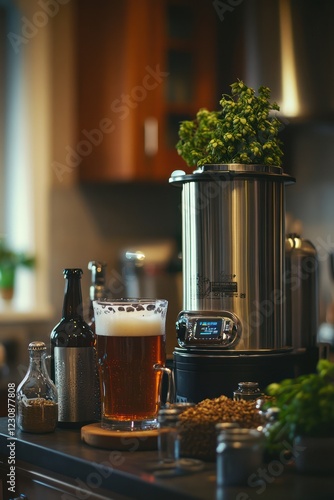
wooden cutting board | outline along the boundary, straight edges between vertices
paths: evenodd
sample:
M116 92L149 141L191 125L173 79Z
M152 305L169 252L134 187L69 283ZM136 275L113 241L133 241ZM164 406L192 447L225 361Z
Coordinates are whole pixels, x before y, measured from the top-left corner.
M104 429L102 428L100 423L95 423L81 427L81 439L87 444L91 446L114 450L129 451L157 450L157 444L158 430L128 431L115 431Z

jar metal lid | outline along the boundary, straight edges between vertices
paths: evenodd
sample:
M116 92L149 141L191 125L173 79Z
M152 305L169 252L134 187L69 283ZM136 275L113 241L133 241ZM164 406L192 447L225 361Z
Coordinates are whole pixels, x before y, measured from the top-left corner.
M221 432L227 430L238 428L240 429L240 425L236 422L220 422L215 425L215 428L217 432Z
M158 420L159 424L176 423L180 414L180 412L176 409L167 408L165 409L161 409L158 414Z
M255 441L262 440L264 437L262 432L256 429L240 428L232 428L221 431L221 434L220 434L225 442L250 442Z

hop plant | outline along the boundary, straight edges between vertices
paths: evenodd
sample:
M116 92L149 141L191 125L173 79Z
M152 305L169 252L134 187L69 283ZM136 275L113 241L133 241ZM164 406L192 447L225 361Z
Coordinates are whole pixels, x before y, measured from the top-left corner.
M182 121L179 128L179 140L176 147L178 153L191 168L209 163L218 164L239 163L272 165L281 166L283 154L278 134L282 128L282 122L271 112L280 110L276 103L270 103L270 88L262 86L258 89L258 95L255 95L255 90L246 86L243 81L239 80L231 85L231 95L223 95L220 101L221 109L217 111L199 110L194 121Z

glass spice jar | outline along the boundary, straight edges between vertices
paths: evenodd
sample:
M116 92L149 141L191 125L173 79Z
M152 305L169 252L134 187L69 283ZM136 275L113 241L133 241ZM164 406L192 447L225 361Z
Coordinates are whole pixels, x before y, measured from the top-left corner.
M158 441L158 445L159 459L160 463L167 464L175 464L178 458L178 448L177 444L178 434L177 428L178 422L178 418L180 413L177 409L168 408L159 410L158 419L159 428Z
M167 408L160 409L158 416L159 427L158 444L159 461L155 475L161 477L179 475L181 471L189 473L201 470L205 466L201 460L181 457L181 437L179 429L180 423L179 418L182 413L196 404L188 402L182 403L178 403L170 404Z
M238 384L238 388L237 390L233 392L233 399L236 400L248 400L246 401L254 400L254 401L263 396L263 394L260 390L259 388L259 384L256 382L239 382Z
M179 415L188 409L194 406L194 403L186 402L179 402L168 405L168 407L160 409L158 416L159 429L158 442L159 459L161 463L176 463L180 458L180 437L178 427L179 429Z
M34 341L29 344L29 365L27 373L22 381L19 385L16 392L17 414L17 425L23 431L34 433L45 433L54 431L56 427L58 419L58 400L57 389L50 378L45 364L46 356L46 346L44 342L38 341Z

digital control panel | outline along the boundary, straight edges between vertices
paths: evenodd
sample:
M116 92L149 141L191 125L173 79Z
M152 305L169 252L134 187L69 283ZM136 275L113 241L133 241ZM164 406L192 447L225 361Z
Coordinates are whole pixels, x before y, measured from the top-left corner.
M218 313L213 312L183 311L178 316L176 324L177 339L180 347L192 346L201 347L207 346L225 348L233 347L239 342L241 333L241 325L239 320L233 313L222 311Z
M194 334L195 338L200 339L217 339L221 336L223 327L223 318L215 319L212 318L208 319L198 319L195 324L195 330Z

